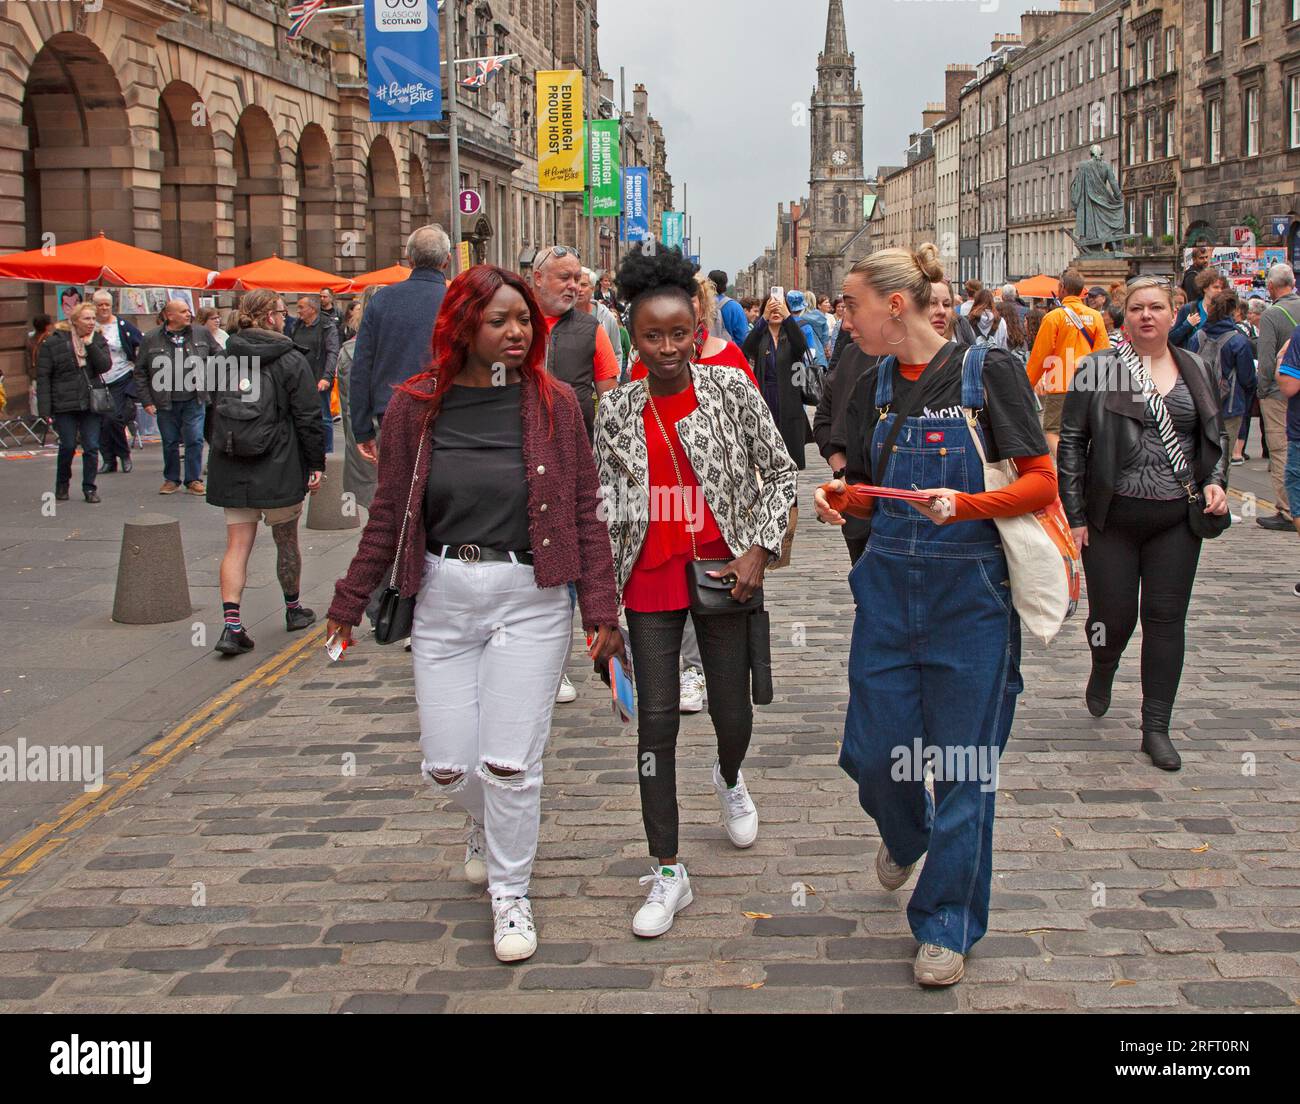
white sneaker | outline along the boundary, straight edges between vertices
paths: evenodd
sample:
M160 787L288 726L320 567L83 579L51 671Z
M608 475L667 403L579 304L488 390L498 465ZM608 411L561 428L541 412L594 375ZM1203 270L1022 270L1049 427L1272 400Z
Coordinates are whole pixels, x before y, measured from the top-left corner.
M496 957L503 962L521 961L530 958L537 950L537 936L530 903L526 897L494 899L492 903L494 923L494 946Z
M723 824L728 836L736 848L747 848L755 842L758 829L758 815L754 803L747 790L742 773L738 772L736 786L729 788L721 775L719 764L715 762L713 773L713 782L723 814Z
M635 915L633 921L634 934L644 937L654 937L665 933L672 927L676 913L693 903L693 895L685 865L672 866L656 867L651 874L639 879L641 885L651 884L646 902Z
M467 882L477 885L485 885L488 880L486 864L487 850L483 825L477 822L472 822L467 840L464 864L464 871Z
M703 674L697 667L686 667L680 675L680 690L679 711L684 714L692 714L701 712L705 705L705 682Z
M576 689L572 684L566 675L563 675L555 699L556 703L562 704L574 702L578 696Z

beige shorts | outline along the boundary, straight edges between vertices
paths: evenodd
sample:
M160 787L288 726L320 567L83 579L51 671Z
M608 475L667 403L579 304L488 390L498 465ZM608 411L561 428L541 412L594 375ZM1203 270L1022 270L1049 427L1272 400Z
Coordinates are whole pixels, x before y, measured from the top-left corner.
M245 524L256 524L262 520L268 527L294 520L300 516L304 504L300 502L292 506L268 509L252 508L224 508L226 525Z
M1066 397L1066 394L1047 394L1039 396L1043 405L1042 420L1042 426L1045 432L1060 434L1062 415Z

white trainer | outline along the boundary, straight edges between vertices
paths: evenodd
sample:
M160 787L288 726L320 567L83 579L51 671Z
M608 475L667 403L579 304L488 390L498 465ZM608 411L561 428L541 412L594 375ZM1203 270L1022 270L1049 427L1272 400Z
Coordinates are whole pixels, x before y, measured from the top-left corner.
M525 897L494 899L492 903L494 923L494 946L496 957L503 962L521 961L530 958L537 950L537 936L530 901Z
M470 884L485 885L489 879L486 865L487 849L483 825L476 821L472 823L467 839L464 869L466 879Z
M639 884L651 886L645 903L633 917L633 934L644 937L654 937L664 934L672 927L676 913L693 903L693 895L685 865L672 866L656 867L651 874L639 879Z
M562 676L561 682L556 695L555 702L561 704L571 703L578 697L576 689L569 680L567 674Z
M747 790L742 773L738 771L736 787L728 787L720 772L719 764L715 762L713 770L713 782L722 812L723 825L732 844L739 849L747 848L754 843L758 830L758 816L756 807Z
M680 674L679 711L684 714L692 714L701 712L705 705L705 682L703 674L697 667L687 667Z

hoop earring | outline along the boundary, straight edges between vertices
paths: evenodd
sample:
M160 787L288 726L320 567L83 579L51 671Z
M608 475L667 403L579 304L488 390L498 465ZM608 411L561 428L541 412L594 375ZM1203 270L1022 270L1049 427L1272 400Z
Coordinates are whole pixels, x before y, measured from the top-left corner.
M882 324L882 341L888 345L895 346L903 344L906 340L908 335L907 330L907 325L900 316L891 316L890 321L902 326L903 333L903 337L896 341L890 341L884 337L884 327Z

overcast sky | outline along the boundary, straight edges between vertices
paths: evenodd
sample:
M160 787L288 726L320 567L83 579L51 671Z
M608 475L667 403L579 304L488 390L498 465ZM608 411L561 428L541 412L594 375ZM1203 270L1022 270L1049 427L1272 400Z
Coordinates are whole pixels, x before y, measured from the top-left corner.
M689 186L688 204L705 270L721 267L732 276L774 242L777 204L805 197L809 189L810 129L792 124L793 105L808 102L815 82L817 57L825 42L827 0L599 0L599 61L614 78L617 99L619 66L625 67L628 112L635 83L647 84L650 110L664 127L677 208L681 208L683 182ZM864 160L868 178L878 165L899 164L910 133L918 128L924 103L943 99L945 65L954 62L974 64L986 57L995 33L1018 32L1021 12L1056 5L1039 0L845 0L846 27L865 101Z

